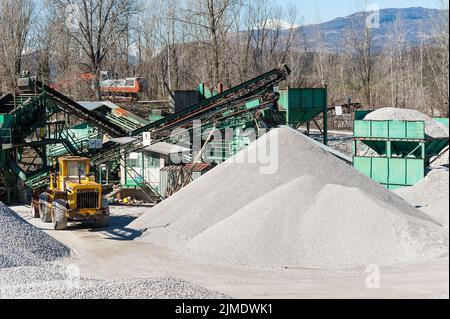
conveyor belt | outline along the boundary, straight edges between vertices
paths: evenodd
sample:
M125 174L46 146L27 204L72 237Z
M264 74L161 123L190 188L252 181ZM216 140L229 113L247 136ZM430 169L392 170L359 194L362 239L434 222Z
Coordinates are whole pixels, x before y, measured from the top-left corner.
M113 144L108 147L101 150L90 159L92 163L97 164L120 155L120 150L129 151L134 151L142 148L142 138L141 133L149 131L152 133L152 142L155 143L168 136L173 129L181 127L195 120L209 120L215 116L218 118L223 117L224 112L231 111L248 101L254 99L258 96L266 94L270 91L273 91L273 86L284 80L290 73L290 69L284 64L279 67L262 75L241 84L211 98L205 100L188 108L142 127L133 131L128 135L137 137L138 138L126 144ZM272 96L273 101L276 98Z
M91 125L100 129L105 133L113 137L118 137L123 136L127 134L127 132L115 124L100 116L90 111L83 107L79 104L68 97L55 90L43 83L37 80L31 81L31 85L35 84L38 89L44 91L56 101L58 106L59 107L68 113L73 115L83 120Z
M263 92L269 88L286 79L286 78L291 72L287 65L285 63L279 67L262 75L223 92L192 106L157 121L153 122L134 131L129 135L135 136L147 131L150 131L164 126L166 128L174 128L183 120L187 119L191 120L198 117L198 115L208 111L212 112L213 111L235 101L245 99Z

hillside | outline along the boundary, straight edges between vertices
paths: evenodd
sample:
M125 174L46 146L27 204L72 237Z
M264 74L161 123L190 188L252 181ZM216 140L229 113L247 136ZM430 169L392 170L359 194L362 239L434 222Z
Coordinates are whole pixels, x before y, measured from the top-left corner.
M380 28L376 28L372 29L373 35L373 42L374 48L383 49L388 45L389 36L394 32L397 18L400 18L405 32L405 44L408 46L414 46L419 44L422 37L428 42L435 34L434 25L434 21L440 17L441 11L434 9L430 9L419 7L414 8L394 9L382 9L380 12ZM347 32L351 28L355 21L364 19L364 13L360 12L346 17L339 18L320 24L302 26L296 29L302 39L306 39L309 48L315 50L319 47L319 43L315 40L319 31L321 32L323 40L323 48L330 52L338 52L344 48L345 40ZM283 33L287 34L287 29Z

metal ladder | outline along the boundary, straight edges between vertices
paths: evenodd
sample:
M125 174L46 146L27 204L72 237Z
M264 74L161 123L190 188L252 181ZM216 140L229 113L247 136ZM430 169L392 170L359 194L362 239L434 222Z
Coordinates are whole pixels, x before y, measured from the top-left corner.
M154 204L158 202L163 200L164 198L159 192L156 188L153 187L150 183L146 181L144 177L139 174L132 166L127 166L123 164L126 163L126 156L123 155L127 154L125 152L122 154L120 154L120 164L124 169L125 174L128 174L133 180L141 189L148 199ZM139 177L141 179L139 180L135 179L135 177L127 172L127 168L131 169L135 175Z

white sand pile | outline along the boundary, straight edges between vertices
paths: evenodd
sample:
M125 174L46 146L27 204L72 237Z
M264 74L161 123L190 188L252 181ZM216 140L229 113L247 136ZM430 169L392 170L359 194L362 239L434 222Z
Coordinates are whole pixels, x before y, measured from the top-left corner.
M383 265L438 257L448 252L448 236L441 226L425 214L414 208L386 189L312 143L294 130L284 127L270 132L228 161L192 183L133 222L128 226L145 232L140 239L170 246L193 255L205 258L210 262L236 263L263 266L310 267L329 268L365 265L372 263ZM245 159L251 158L278 136L278 150L270 152L272 163L277 162L278 168L274 174L264 175L260 173L262 165L246 163Z
M0 202L0 269L4 268L22 266L40 265L46 262L55 260L62 257L66 257L70 255L70 249L52 237L42 231L36 227L31 225L20 217L8 207Z
M374 111L368 114L363 120L389 120L412 121L425 121L425 134L430 137L435 138L449 138L449 129L443 124L436 121L430 117L423 113L419 111L408 109L402 109L390 107L386 107Z
M422 181L412 187L404 188L396 190L395 193L406 200L412 205L420 209L443 224L444 226L449 227L449 172L447 168L433 169Z

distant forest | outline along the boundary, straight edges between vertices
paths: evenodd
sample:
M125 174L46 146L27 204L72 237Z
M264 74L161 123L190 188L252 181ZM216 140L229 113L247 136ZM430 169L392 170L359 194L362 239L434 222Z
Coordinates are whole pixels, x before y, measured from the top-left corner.
M442 0L440 9L430 22L433 36L411 46L407 41L408 27L404 17L398 16L389 30L382 50L374 47L375 39L374 32L366 23L367 12L350 16L338 50L331 51L325 45L324 34L319 23L312 32L303 33L296 24L297 18L302 9L299 1L295 7L279 7L275 1L262 0L0 0L0 93L4 94L15 89L21 71L28 70L46 82L58 84L63 92L79 100L100 99L100 71L109 71L121 78L129 76L142 76L149 81L149 86L142 99L166 99L170 91L194 89L201 81L214 88L220 82L226 87L230 87L271 69L282 63L287 63L293 71L286 84L292 87L319 87L328 85L331 104L337 105L347 102L349 97L369 108L390 106L417 109L433 116L449 116L449 29L448 2ZM84 73L94 74L92 82L79 80Z

